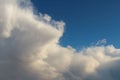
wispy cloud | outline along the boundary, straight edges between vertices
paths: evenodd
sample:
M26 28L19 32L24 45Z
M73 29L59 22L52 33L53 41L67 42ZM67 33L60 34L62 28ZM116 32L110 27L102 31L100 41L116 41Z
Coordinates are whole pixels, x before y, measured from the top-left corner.
M107 43L107 39L104 39L97 41L96 45L103 45Z
M70 47L63 47L59 45L59 40L62 35L63 35L65 22L59 21L61 22L50 19L52 18L46 14L35 15L30 1L28 0L0 0L0 80L119 80L120 71L119 66L120 68L119 60L120 62L120 49L116 49L113 45L103 46L98 46L90 47L83 49L78 52L73 48L69 46ZM107 42L106 39L104 39L97 42L97 46L99 44L104 44ZM20 5L23 4L24 2L24 5Z

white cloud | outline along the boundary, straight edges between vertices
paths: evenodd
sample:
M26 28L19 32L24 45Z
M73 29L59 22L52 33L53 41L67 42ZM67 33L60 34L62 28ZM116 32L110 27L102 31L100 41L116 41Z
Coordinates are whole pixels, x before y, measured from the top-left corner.
M107 43L107 40L106 39L102 39L102 40L97 41L96 45L103 45Z
M116 49L113 45L103 46L98 46L90 47L83 49L78 52L73 48L69 46L67 47L63 47L59 45L59 40L62 35L63 35L65 23L61 21L61 22L53 20L52 20L50 16L41 14L39 15L35 15L33 11L32 6L29 0L0 0L0 80L115 80L113 79L119 80L120 70L119 68L120 66L119 62L120 58L120 49ZM98 44L105 43L106 43L106 39L102 39L104 40L98 41ZM24 5L20 4L24 2Z

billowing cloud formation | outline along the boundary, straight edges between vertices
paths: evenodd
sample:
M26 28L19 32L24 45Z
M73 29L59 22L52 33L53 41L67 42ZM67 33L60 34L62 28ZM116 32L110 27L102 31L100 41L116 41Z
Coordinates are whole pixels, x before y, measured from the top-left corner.
M45 15L39 14L41 15L35 15L33 9L33 8L29 0L0 0L0 80L119 80L120 71L119 66L120 68L120 49L116 49L113 45L103 46L93 46L83 49L78 52L73 48L69 46L67 47L63 47L59 45L59 40L62 35L64 31L64 22L60 22L52 20L51 21L51 17L45 14Z

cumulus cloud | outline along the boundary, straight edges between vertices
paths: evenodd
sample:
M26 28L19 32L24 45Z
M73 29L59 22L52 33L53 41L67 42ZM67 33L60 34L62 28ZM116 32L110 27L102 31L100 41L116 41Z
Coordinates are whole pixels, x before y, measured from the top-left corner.
M93 46L86 48L83 49L78 52L73 48L69 46L67 47L63 47L59 45L59 40L62 36L64 31L64 27L65 23L61 21L58 21L52 20L50 16L46 14L45 15L40 13L40 15L36 15L34 12L33 6L29 0L0 0L0 80L119 80L120 71L119 66L120 68L119 60L120 62L120 49L115 48L113 45L103 46ZM101 40L103 41L99 41L99 43L106 43L106 40Z

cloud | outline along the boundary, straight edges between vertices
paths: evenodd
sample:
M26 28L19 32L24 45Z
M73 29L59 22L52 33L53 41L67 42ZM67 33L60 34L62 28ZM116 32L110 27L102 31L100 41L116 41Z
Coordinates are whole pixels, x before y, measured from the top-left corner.
M120 49L115 48L113 45L103 46L92 46L83 49L78 52L73 48L69 46L67 47L63 47L59 45L59 40L63 35L65 22L52 20L50 16L46 14L45 15L40 13L40 15L36 15L33 8L32 3L28 0L0 0L0 80L119 80L120 71L119 66L120 68L119 60L120 62ZM106 43L105 39L102 40L97 42L100 43Z
M106 39L102 39L102 40L97 41L96 45L103 45L107 43L107 40Z

